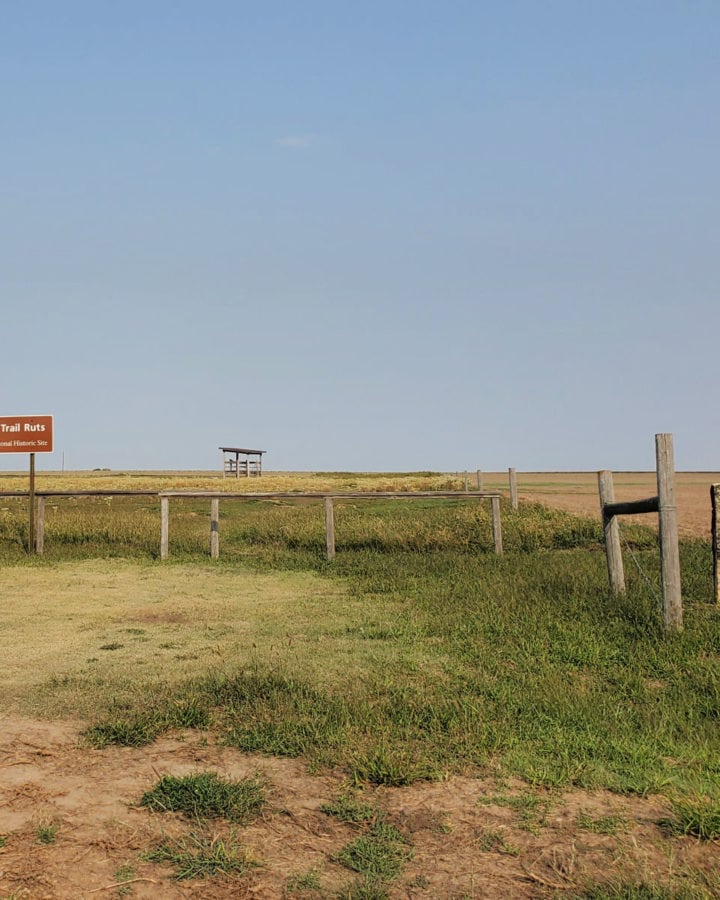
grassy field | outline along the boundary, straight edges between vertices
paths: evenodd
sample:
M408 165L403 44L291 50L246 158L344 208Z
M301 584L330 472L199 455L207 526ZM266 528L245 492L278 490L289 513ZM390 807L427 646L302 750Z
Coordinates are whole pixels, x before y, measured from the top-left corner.
M12 599L0 606L0 688L13 712L43 716L79 716L87 723L86 740L95 746L144 744L176 726L206 728L239 750L306 759L313 771L340 767L350 784L403 785L444 779L453 773L493 773L545 789L606 789L622 795L660 794L719 838L720 800L720 612L712 601L709 545L702 539L683 539L681 557L686 628L666 638L660 622L657 536L651 529L632 524L623 529L629 592L622 599L610 596L599 522L526 502L516 512L503 505L504 557L495 557L487 501L343 501L336 508L337 558L330 564L324 557L324 523L321 505L250 501L221 503L221 560L207 559L209 502L179 501L172 504L171 560L158 562L159 514L154 498L105 500L56 500L47 514L45 557L27 557L24 502L5 499L0 517L0 597ZM356 489L448 488L448 475L364 476L347 474L242 482L265 490ZM110 481L168 487L208 487L198 476L107 476ZM106 476L93 472L81 485L102 482Z

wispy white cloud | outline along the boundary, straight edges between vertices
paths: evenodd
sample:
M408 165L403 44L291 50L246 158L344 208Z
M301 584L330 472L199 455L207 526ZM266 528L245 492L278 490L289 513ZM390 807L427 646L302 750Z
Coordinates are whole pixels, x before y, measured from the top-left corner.
M293 149L306 149L311 146L315 139L314 135L289 135L275 140L276 145Z

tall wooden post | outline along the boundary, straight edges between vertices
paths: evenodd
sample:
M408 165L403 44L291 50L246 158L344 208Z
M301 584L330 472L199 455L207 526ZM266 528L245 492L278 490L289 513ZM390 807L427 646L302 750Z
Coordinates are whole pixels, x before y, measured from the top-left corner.
M469 492L469 476L467 471L465 471L464 474L464 490L466 493Z
M482 492L483 488L483 477L482 472L479 468L476 473L477 475L477 490Z
M511 505L512 509L517 510L518 508L517 480L515 468L510 467L508 471L509 473L509 481Z
M675 489L673 438L671 434L656 434L656 441L659 526L661 550L661 569L663 589L663 614L665 629L669 631L677 631L682 629L683 625L677 516Z
M28 551L31 555L35 553L35 452L29 453L29 528Z
M720 514L720 484L715 484L711 486L711 497L712 519L711 518L714 590L716 604L720 604L720 529L718 525L718 517Z
M334 520L334 513L332 497L326 497L325 502L326 543L327 559L332 561L335 557L335 543Z
M500 515L500 498L494 495L491 499L491 506L493 535L496 555L503 555L502 533Z
M211 498L211 505L210 530L210 552L211 558L216 559L219 557L219 498Z
M161 531L160 554L161 560L167 560L169 553L169 499L166 497L160 497L161 515Z
M606 514L605 504L614 502L614 488L612 472L603 470L598 473L598 483L608 571L609 581L611 589L615 595L625 592L625 580L619 532L619 523L616 516Z

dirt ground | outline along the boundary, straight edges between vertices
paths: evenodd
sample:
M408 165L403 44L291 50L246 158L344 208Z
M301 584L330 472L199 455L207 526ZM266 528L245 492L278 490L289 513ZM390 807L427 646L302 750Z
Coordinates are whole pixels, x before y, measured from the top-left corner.
M597 472L561 473L531 473L517 472L518 499L541 502L573 513L600 517ZM710 486L720 482L720 472L677 472L676 477L676 500L678 512L678 526L680 535L710 537L711 523ZM616 501L624 501L648 498L658 494L655 472L620 472L613 474ZM490 490L497 485L507 489L508 473L485 473L483 477ZM657 526L657 516L649 514L644 516L624 517L622 521L634 521L647 525Z
M335 897L346 894L358 877L335 861L335 854L360 834L357 827L341 823L319 809L347 789L340 774L311 775L301 760L265 758L216 745L210 735L191 731L166 737L147 747L92 750L82 746L79 723L52 723L6 717L0 721L0 833L5 839L0 854L0 896L18 898L134 897L138 898ZM658 823L671 812L660 799L621 797L604 792L543 794L530 818L503 803L501 797L527 795L527 786L479 778L454 777L444 782L366 791L362 799L385 811L389 819L412 841L413 857L388 889L390 897L483 898L527 898L549 896L613 879L682 883L690 872L696 885L703 870L711 881L720 861L719 847L672 835ZM209 770L227 778L262 773L268 781L269 808L255 823L236 830L236 838L257 864L239 876L177 881L169 864L143 861L143 854L165 837L183 838L197 828L176 814L158 814L138 805L139 798L165 774L180 775ZM587 820L624 822L616 834L601 833L577 827L581 816ZM312 871L321 888L303 892L291 885ZM54 841L41 844L38 828L54 825ZM228 838L228 828L218 821L209 825L214 834Z

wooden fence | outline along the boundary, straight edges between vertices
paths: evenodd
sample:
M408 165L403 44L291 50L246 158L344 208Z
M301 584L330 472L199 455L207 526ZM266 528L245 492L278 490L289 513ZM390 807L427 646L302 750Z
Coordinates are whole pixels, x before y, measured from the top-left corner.
M398 500L435 499L491 499L491 505L493 536L495 552L500 555L503 551L500 512L500 492L453 492L447 491L411 492L279 492L243 493L200 491L193 492L175 491L163 491L158 494L161 506L161 534L160 555L163 560L169 558L169 499L211 499L210 550L212 559L219 557L219 500L280 500L293 501L324 500L326 535L326 553L329 560L333 560L336 554L334 512L334 501L392 499Z
M44 553L45 513L45 502L47 498L56 497L77 498L127 496L148 496L160 498L160 556L164 561L169 555L169 499L209 499L211 504L210 527L210 554L212 558L219 558L219 500L286 500L293 501L324 500L326 532L326 551L328 560L335 557L334 501L390 499L402 500L429 499L490 499L494 547L497 554L503 553L500 511L500 492L475 492L439 491L417 492L350 492L343 493L311 492L257 492L195 491L109 490L55 491L50 490L33 493L37 503L37 515L36 526L29 531L35 536L29 551L39 554ZM28 491L1 491L0 497L30 498ZM31 510L31 522L35 520L34 510Z
M677 514L675 498L673 438L671 434L656 434L656 460L658 496L629 502L615 502L612 473L604 470L598 473L598 484L606 550L609 582L614 594L625 592L625 583L619 527L617 516L658 512L659 518L659 535L661 555L661 572L663 592L663 618L666 631L682 630L683 616L681 592Z

